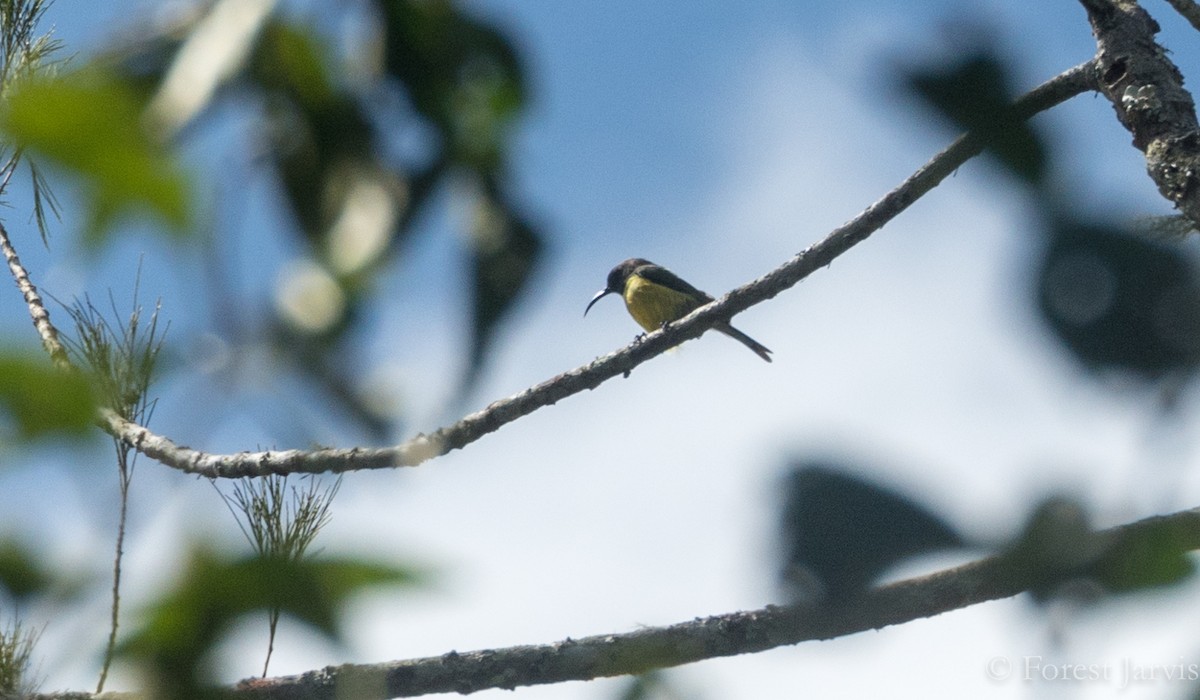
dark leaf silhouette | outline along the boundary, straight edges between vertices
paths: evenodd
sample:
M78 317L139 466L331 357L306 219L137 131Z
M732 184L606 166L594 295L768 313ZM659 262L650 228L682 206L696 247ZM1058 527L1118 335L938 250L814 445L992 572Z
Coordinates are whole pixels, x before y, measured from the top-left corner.
M923 553L960 546L963 540L951 527L924 507L898 493L852 476L840 466L824 462L807 462L796 467L786 479L782 528L784 555L784 581L792 594L801 597L816 591L831 599L843 598L870 585L888 569L904 559Z
M1174 244L1160 242L1112 228L1069 222L1056 225L1037 274L1038 301L1042 317L1075 357L1089 369L1127 369L1152 377L1179 370L1191 371L1200 357L1200 291L1193 262Z
M1048 156L1045 144L1028 122L1014 119L1010 109L1015 93L1010 87L1009 63L994 55L982 51L965 57L953 64L928 70L913 70L907 78L914 91L958 129L972 131L982 138L986 148L1014 175L1031 184L1041 184L1047 171Z

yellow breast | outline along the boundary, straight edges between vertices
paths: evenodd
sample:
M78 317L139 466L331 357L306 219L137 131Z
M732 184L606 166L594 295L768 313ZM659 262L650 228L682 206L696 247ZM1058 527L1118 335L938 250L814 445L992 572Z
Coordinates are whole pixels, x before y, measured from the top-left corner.
M680 319L702 304L685 294L647 280L637 275L631 275L626 282L623 295L629 313L640 326L648 331L658 330L665 323Z

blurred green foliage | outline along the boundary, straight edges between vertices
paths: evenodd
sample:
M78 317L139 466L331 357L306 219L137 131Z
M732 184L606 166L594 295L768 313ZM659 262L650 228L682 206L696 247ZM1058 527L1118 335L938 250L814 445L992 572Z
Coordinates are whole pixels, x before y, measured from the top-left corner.
M202 697L211 690L212 670L204 665L209 653L236 622L252 612L267 615L274 608L307 624L334 642L342 641L342 611L349 600L369 588L383 586L412 586L421 583L424 577L411 569L353 559L304 559L250 556L234 560L206 549L193 550L174 587L149 604L138 627L128 634L118 653L150 674L153 683L163 697Z
M129 216L150 214L174 239L214 228L202 222L212 214L239 207L244 188L220 189L229 173L184 173L177 155L210 116L231 104L254 111L252 140L257 150L247 162L275 179L283 196L279 232L298 241L307 257L331 279L346 301L332 321L320 327L296 325L284 314L237 329L251 336L234 339L241 346L271 342L278 354L369 423L368 412L352 390L365 307L377 301L377 283L398 261L421 216L443 192L467 199L463 259L472 312L462 392L468 392L480 375L491 341L531 278L544 246L542 234L521 210L508 178L509 144L528 97L518 50L501 31L445 0L378 0L362 5L369 20L360 41L334 44L323 18L335 5L306 14L271 6L252 31L239 33L223 26L237 0L198 3L171 25L141 23L94 59L64 71L30 72L13 81L0 106L0 134L17 155L75 177L85 198L85 244L102 247ZM420 577L410 569L353 559L256 557L232 560L207 550L194 551L178 584L148 606L141 622L119 645L122 657L147 673L164 695L196 698L209 692L212 675L204 660L235 622L249 613L277 611L306 623L337 642L346 600L369 586L418 584ZM94 382L21 355L0 353L0 401L21 440L61 431L86 432L95 418ZM129 328L100 322L89 302L69 311L77 322L76 358L97 369L108 402L143 418L150 363L160 344L151 318L148 339L138 335L136 310ZM198 78L188 96L203 100L194 107L171 102L169 88L181 76L202 76L209 66L188 49L204 33L242 42L206 92ZM13 599L39 595L56 579L29 551L15 544L0 549L0 581ZM426 140L417 158L400 152L396 144L417 134ZM238 236L215 235L214 247L242 245ZM224 198L214 200L202 188L212 188ZM201 203L212 201L213 212L200 211ZM381 436L388 426L371 424Z
M518 205L507 173L512 134L528 102L527 80L517 47L501 30L448 0L375 0L362 5L372 26L363 27L359 40L333 46L319 10L310 15L272 11L248 40L244 60L232 67L205 104L176 131L186 137L187 127L228 101L255 107L263 118L262 162L269 165L285 196L285 230L301 239L310 257L339 289L340 301L331 317L307 326L282 313L266 327L275 349L373 433L383 436L388 428L371 417L371 405L352 391L356 378L348 374L367 313L378 279L402 253L403 245L417 230L421 215L441 191L465 200L463 210L477 212L465 226L466 295L472 300L471 334L464 346L467 363L460 394L466 396L481 374L492 339L532 277L543 250L543 234ZM188 44L206 23L221 15L210 8L171 32L116 49L105 59L144 95L155 94L187 57ZM395 144L415 137L421 146L418 155L401 153Z
M44 566L37 554L21 541L9 538L0 539L0 586L10 599L18 604L32 597L46 592L54 581L54 573Z
M1092 568L1091 575L1110 593L1124 593L1182 583L1195 575L1196 564L1190 554L1197 539L1179 523L1161 523L1142 532L1120 537L1109 543L1104 555Z
M503 167L510 128L528 100L524 70L515 47L500 31L463 13L449 0L416 1L386 0L379 3L385 22L385 63L387 71L404 85L415 109L436 127L440 149L449 160L485 175L495 173Z
M83 182L89 209L83 240L98 246L119 216L142 210L157 214L164 224L163 231L179 233L187 231L190 217L190 197L186 180L166 147L151 136L144 127L143 101L116 75L94 67L59 75L40 74L23 82L0 106L0 127L7 141L36 158L69 170Z
M1092 528L1083 505L1071 499L1052 496L1034 508L1022 531L1003 553L1009 573L1030 584L1034 599L1042 602L1054 600L1063 595L1070 597L1082 590L1090 595L1126 593L1181 583L1193 576L1195 567L1188 554L1198 539L1185 524L1164 522L1117 534L1098 532Z
M152 213L175 236L195 230L197 181L185 175L172 154L194 125L226 101L252 106L262 121L261 157L284 196L283 228L330 277L347 302L330 324L302 329L283 317L255 329L361 416L368 413L346 387L344 372L381 274L399 259L422 214L452 180L454 194L470 200L463 260L472 310L463 393L476 384L498 329L532 279L545 248L545 235L523 209L508 174L512 136L531 96L520 52L505 32L447 0L367 0L367 8L383 45L376 66L367 40L338 52L314 14L272 12L249 38L241 59L188 121L168 129L146 117L146 109L173 69L187 59L185 47L221 2L209 4L171 32L153 33L115 48L101 60L67 73L21 77L0 107L0 129L11 144L81 179L87 198L86 242L104 245L117 220L132 213ZM1024 184L1042 213L1043 246L1035 262L1034 306L1054 336L1087 369L1121 369L1154 377L1194 368L1200 346L1200 302L1194 260L1176 246L1155 242L1112 225L1096 225L1046 185L1054 163L1046 139L1027 123L1014 120L1008 108L1014 93L1009 59L983 48L949 64L909 72L908 86L956 128L973 130L1008 173ZM176 585L150 604L142 621L121 647L123 657L150 672L165 695L196 697L210 690L209 654L238 620L249 614L279 610L340 641L342 608L351 597L371 586L417 584L422 578L410 569L350 559L230 558L202 549L193 552ZM791 466L782 519L784 580L795 587L814 582L829 600L852 596L906 557L963 544L959 533L915 499L852 475L846 465L806 459ZM1069 578L1087 577L1114 593L1176 583L1192 575L1187 537L1167 526L1128 538L1100 537L1077 504L1048 500L1005 552L1015 570L1034 578L1036 596L1048 598ZM0 353L0 401L21 439L88 430L97 404L87 380L22 355ZM0 582L15 600L40 594L53 579L27 547L0 542ZM370 202L381 240L358 257L346 257L346 222ZM633 679L625 698L670 695L659 673ZM425 135L419 157L396 155L395 142L414 133ZM237 245L231 235L216 244Z
M10 419L17 439L30 440L54 434L84 435L93 427L97 402L90 382L84 375L54 368L45 357L14 351L1 351L0 356L0 408Z
M285 211L278 230L301 241L306 254L338 291L311 292L297 304L328 303L330 311L317 322L304 323L275 304L246 313L275 312L274 322L238 325L237 346L270 343L279 356L376 437L387 437L394 414L380 415L353 372L364 329L380 278L392 268L439 192L465 200L464 240L465 296L471 299L470 335L462 345L466 362L459 396L466 396L482 374L493 338L533 276L544 249L544 235L523 210L511 185L508 165L513 133L528 102L527 80L518 48L501 30L448 0L375 0L362 5L367 21L356 41L334 44L325 15L342 11L333 7L302 13L271 6L249 32L224 1L198 4L167 27L147 24L143 33L127 35L93 60L69 72L46 71L19 82L0 110L0 132L23 153L76 175L87 200L85 242L101 245L120 220L133 213L156 214L164 231L178 234L212 229L202 222L222 210L240 210L244 188L223 189L218 202L201 188L219 187L227 173L194 173L186 177L173 154L224 105L234 104L258 114L246 138L258 149L250 163L278 181ZM232 45L220 70L203 62L215 60L192 45L221 35ZM194 76L195 90L180 98L180 76ZM239 246L238 236L220 236L213 241L218 248ZM421 148L404 150L396 144L416 140ZM208 200L216 208L208 214L197 209Z

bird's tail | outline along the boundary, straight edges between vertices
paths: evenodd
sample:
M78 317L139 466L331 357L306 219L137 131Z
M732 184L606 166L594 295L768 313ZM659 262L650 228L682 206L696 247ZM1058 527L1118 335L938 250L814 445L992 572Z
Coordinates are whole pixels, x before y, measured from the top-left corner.
M772 351L747 335L728 324L714 327L715 329L723 333L740 342L750 349L765 361L772 362L770 355Z

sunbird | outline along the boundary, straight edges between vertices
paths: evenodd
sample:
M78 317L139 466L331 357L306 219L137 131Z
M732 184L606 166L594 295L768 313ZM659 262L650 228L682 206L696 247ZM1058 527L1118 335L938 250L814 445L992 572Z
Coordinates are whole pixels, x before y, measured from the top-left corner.
M620 294L624 299L628 312L638 324L648 332L656 330L668 323L684 317L696 309L713 301L713 297L698 289L665 268L640 258L631 258L620 263L609 272L605 288L596 293L585 310L584 316L598 300L609 294ZM724 321L712 327L739 341L767 362L771 362L770 350Z

